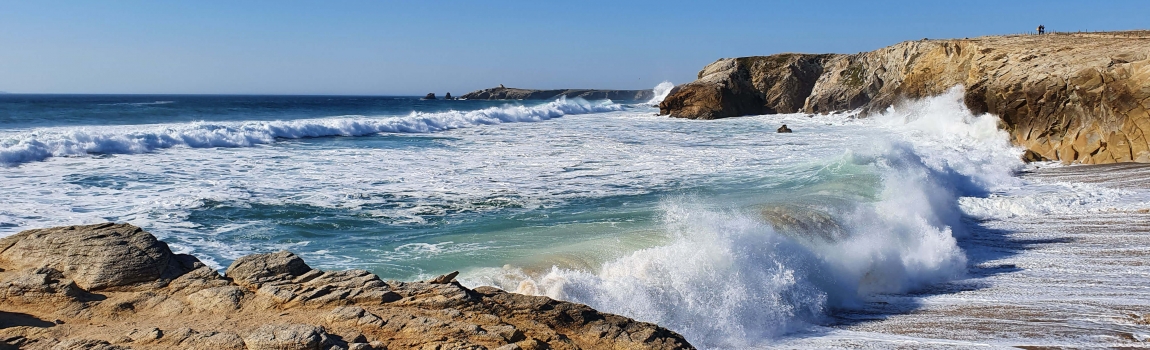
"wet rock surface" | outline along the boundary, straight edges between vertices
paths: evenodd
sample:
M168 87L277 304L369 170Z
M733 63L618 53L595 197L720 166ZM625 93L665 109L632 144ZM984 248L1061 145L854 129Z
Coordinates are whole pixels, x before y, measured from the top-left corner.
M191 256L172 254L167 246L139 228L125 224L102 224L25 231L0 240L0 320L0 348L59 349L390 349L428 348L459 349L692 349L680 335L656 325L596 311L584 305L504 292L492 287L468 288L454 281L454 272L427 282L384 281L363 270L325 271L314 269L289 251L240 257L226 270L226 279ZM123 256L121 264L107 260Z
M720 59L704 68L696 81L676 87L660 106L661 114L690 119L711 119L749 115L798 112L819 113L860 110L862 115L881 111L908 98L920 98L938 95L957 85L965 86L964 103L974 113L990 113L1000 116L1014 143L1034 152L1027 159L1083 163L1150 162L1150 58L1150 31L999 36L962 39L908 41L873 51L850 55L840 54L817 55L791 54Z

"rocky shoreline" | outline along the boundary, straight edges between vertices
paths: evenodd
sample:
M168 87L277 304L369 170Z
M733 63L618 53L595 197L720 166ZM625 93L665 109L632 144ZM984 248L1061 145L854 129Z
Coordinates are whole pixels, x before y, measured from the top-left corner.
M474 91L461 96L458 98L472 100L547 100L561 97L572 98L581 98L589 100L600 100L605 99L635 101L651 100L654 96L653 90L608 90L574 89L540 90L509 88L501 86L498 87Z
M864 115L885 109L905 98L922 98L941 94L955 86L965 86L964 104L974 112L999 115L1015 144L1027 149L1028 160L1059 160L1066 163L1150 162L1150 31L998 36L962 39L908 41L870 52L854 54L787 54L719 59L699 72L697 81L675 87L660 105L660 114L681 118L710 119L777 113L824 113L858 110Z
M651 324L597 311L584 305L506 292L492 287L467 288L454 281L454 273L423 282L385 281L364 270L323 271L309 267L301 258L287 251L246 256L234 261L223 276L191 255L173 254L166 244L140 228L127 224L103 224L28 230L0 240L0 348L45 349L503 349L692 349L691 345L673 331Z

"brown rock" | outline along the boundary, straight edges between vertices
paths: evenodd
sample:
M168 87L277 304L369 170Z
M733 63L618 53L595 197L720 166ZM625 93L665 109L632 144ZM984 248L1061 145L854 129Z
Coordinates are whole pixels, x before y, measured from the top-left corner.
M211 331L203 332L184 327L177 329L161 338L155 343L164 348L199 349L206 350L243 350L247 348L242 338L235 333Z
M234 286L222 286L213 288L204 289L191 294L186 297L189 306L194 310L202 312L230 312L241 308L241 301L245 295L240 287Z
M41 267L13 272L0 281L0 300L7 300L29 302L44 302L58 298L75 299L79 300L89 295L77 286L72 281L67 279L57 270L47 267Z
M330 348L415 349L493 349L507 346L536 349L691 349L680 335L655 325L597 311L586 306L537 296L523 296L484 286L473 291L454 281L454 272L436 280L443 283L382 281L375 275L363 270L325 271L310 268L301 258L287 251L239 258L228 268L226 280L190 256L172 255L159 277L127 287L106 288L92 295L71 282L65 274L51 267L17 268L14 263L28 264L30 254L14 254L10 249L39 248L56 237L35 232L69 232L88 237L88 241L56 240L55 250L78 256L100 255L76 251L81 248L109 246L115 242L150 242L146 237L125 238L123 234L89 235L86 231L102 232L108 225L83 229L65 228L26 231L15 236L20 240L3 240L6 255L22 258L0 260L0 346L43 348L58 345L74 348L195 349L302 349ZM135 232L138 228L117 224L119 232ZM40 263L60 265L59 259L43 258ZM96 276L119 275L112 270ZM138 269L138 265L128 264L125 268Z
M1039 153L1029 149L1023 152L1022 159L1023 161L1028 163L1031 162L1048 161L1050 160Z
M689 119L715 119L746 115L785 113L793 113L801 111L806 98L822 73L825 62L840 55L779 54L781 55L721 59L705 67L694 82L675 87L660 105L660 114Z
M323 345L327 345L328 335L322 327L299 324L280 325L274 324L268 324L257 329L244 338L244 342L249 350L317 350L324 349Z
M428 281L428 283L437 284L444 284L451 283L459 273L459 271L455 271L450 273L442 275Z
M266 283L289 281L313 271L304 261L297 256L287 251L280 251L275 253L248 255L235 260L228 268L225 276L232 279L235 283L245 287L256 288Z
M74 281L79 287L89 290L98 290L160 280L166 274L170 277L175 277L187 271L173 259L173 255L167 245L141 229L131 225L106 223L86 226L72 226L24 231L0 240L0 260L11 268L30 268L47 267L60 271L63 276Z
M863 116L886 108L904 98L921 98L940 94L957 85L965 86L964 103L974 112L998 115L1011 135L1011 141L1046 158L1068 162L1103 163L1127 161L1150 162L1150 146L1146 136L1150 126L1150 40L1150 31L1064 34L1037 36L1000 36L969 39L908 41L870 52L848 55L821 55L787 54L719 60L704 68L697 81L676 87L660 106L661 114L694 119L710 119L748 115L790 112L795 101L804 101L800 110L807 113L825 113L859 109ZM816 74L813 84L806 84Z
M132 350L129 348L110 344L109 342L100 340L84 339L75 339L73 340L68 340L61 342L50 348L52 350Z

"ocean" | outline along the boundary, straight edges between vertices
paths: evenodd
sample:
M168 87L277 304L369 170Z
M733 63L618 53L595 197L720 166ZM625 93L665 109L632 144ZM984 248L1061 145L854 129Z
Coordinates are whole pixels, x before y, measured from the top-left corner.
M1023 163L994 115L974 115L963 106L961 87L941 96L905 102L863 119L852 113L821 115L786 114L699 121L659 117L653 101L479 101L360 96L55 95L0 95L0 237L33 228L114 221L139 225L168 243L177 253L188 253L221 270L242 255L290 249L318 269L366 269L386 279L420 280L459 269L464 286L493 285L511 291L568 300L668 327L702 348L807 347L923 347L1114 344L1150 338L1139 316L1150 312L1150 269L1137 261L1148 246L1150 191L1146 167L1102 168ZM775 133L783 123L795 132ZM656 89L664 97L671 84Z

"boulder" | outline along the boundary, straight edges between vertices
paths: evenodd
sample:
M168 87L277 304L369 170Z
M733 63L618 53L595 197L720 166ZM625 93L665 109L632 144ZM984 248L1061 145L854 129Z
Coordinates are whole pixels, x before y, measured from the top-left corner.
M125 286L159 280L169 267L172 271L170 275L180 275L186 269L173 260L173 255L168 246L140 228L127 224L104 223L95 225L60 227L56 228L27 230L0 240L0 259L8 268L36 268L45 267L54 269L83 289L94 290Z
M455 271L450 273L438 276L428 281L428 283L437 284L444 284L451 283L458 275L460 271Z
M1029 149L1027 149L1022 155L1021 157L1023 161L1028 163L1033 162L1046 161L1050 160L1043 156L1039 153Z
M446 92L444 99L447 100L455 100L449 91L447 94Z
M238 285L251 288L258 288L263 284L277 282L290 281L314 270L300 258L289 251L280 251L275 253L248 255L235 260L226 270L225 276L232 279Z
M777 129L777 133L792 133L792 131L791 129L787 127L788 126L784 124L779 128Z
M257 329L242 339L249 350L326 350L325 345L332 345L324 328L315 326L300 324L268 324Z
M42 302L55 298L80 299L88 295L73 282L65 278L61 272L49 267L40 267L14 272L0 281L0 300L20 300L26 302Z
M436 99L436 95L433 93L429 93L422 98L422 99L427 100L434 100Z

